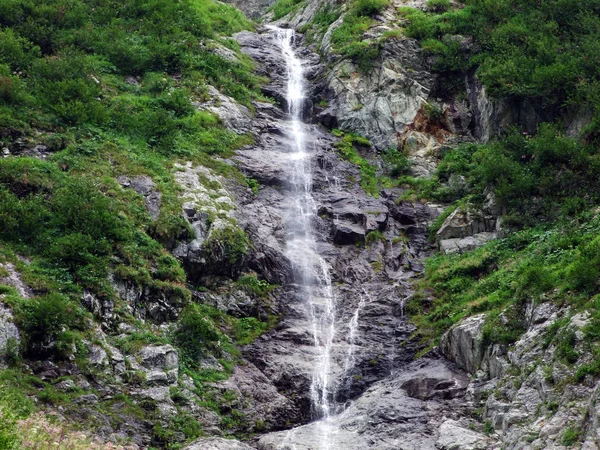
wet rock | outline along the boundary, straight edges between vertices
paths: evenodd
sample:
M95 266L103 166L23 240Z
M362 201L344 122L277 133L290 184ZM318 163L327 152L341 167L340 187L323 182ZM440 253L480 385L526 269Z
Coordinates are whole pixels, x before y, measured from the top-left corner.
M334 243L342 245L361 243L365 243L365 230L362 226L345 221L337 220L333 220L333 232L334 234L333 239Z
M183 450L255 450L255 447L252 447L249 445L236 440L212 437L213 438L201 438L188 445L183 448Z
M327 442L330 448L388 450L407 449L416 450L432 450L436 448L435 432L442 423L443 416L451 411L456 400L433 400L425 401L408 396L401 386L411 379L414 369L423 373L434 373L440 369L450 374L449 369L443 369L443 363L433 360L422 361L418 367L408 365L404 370L394 374L389 378L373 385L341 414L333 417L327 421L319 421L288 431L267 434L259 439L258 448L262 450L307 450L318 448Z
M484 351L483 344L483 327L486 317L483 313L465 319L454 326L442 336L440 343L440 348L446 357L455 362L461 368L472 374L476 372L479 368L481 363Z
M220 390L236 394L237 400L232 406L241 411L244 415L248 424L248 431L262 432L271 430L284 428L290 423L296 423L300 420L299 413L293 402L278 392L269 379L252 364L247 364L235 368L231 377L225 382L215 385Z

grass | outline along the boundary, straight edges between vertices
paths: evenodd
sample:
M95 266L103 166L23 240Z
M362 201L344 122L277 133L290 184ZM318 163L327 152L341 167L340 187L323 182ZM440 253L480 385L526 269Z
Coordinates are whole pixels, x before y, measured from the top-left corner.
M366 193L378 199L380 190L385 187L389 187L396 184L396 178L407 171L410 166L410 163L405 155L396 149L390 148L382 154L385 165L384 169L379 169L366 158L360 155L371 149L371 144L369 140L354 133L347 133L337 129L333 129L333 134L341 139L335 145L341 157L360 168L360 180L361 186Z
M371 69L375 60L379 55L382 43L378 40L364 40L363 36L375 22L374 17L389 5L389 0L354 0L349 3L341 25L334 29L331 35L332 48L334 52L349 58L356 63L361 71L366 72ZM317 13L310 28L317 28L317 35L322 35L329 25L339 18L340 10L335 7L324 6Z

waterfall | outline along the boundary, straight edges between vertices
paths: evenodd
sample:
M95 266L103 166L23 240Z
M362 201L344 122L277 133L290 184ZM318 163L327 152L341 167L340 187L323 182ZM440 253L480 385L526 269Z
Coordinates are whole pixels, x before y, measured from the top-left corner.
M317 216L317 207L312 194L312 180L311 155L307 148L305 136L306 125L301 120L306 97L302 62L296 55L293 48L294 30L271 27L273 35L281 49L287 71L287 90L286 98L290 120L290 131L291 143L289 148L291 193L293 204L290 215L287 219L286 255L293 263L296 275L296 280L306 307L317 357L313 370L310 391L314 419L328 419L333 412L334 380L332 380L331 353L335 335L335 297L333 293L329 266L318 252L312 222ZM322 448L329 448L324 441Z

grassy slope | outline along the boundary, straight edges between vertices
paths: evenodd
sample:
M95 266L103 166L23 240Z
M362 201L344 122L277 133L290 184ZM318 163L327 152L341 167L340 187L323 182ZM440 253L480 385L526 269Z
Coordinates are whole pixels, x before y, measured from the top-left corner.
M44 144L50 153L47 159L19 156L0 159L0 263L12 262L37 295L29 300L21 299L13 288L0 285L4 301L12 306L23 336L22 347L11 346L7 355L14 368L0 374L0 388L37 396L43 405L55 406L67 403L82 392L60 393L48 383L19 375L22 359L74 358L87 374L87 341L96 339L88 326L92 318L79 304L84 289L99 297L117 300L116 311L122 320L136 325L140 331L112 343L130 352L149 342L177 344L182 351L183 369L197 380L197 394L218 413L221 407L203 388L203 381L222 378L228 374L198 372L192 362L197 353L225 349L225 367L229 370L237 354L231 340L247 344L268 325L251 318L235 319L203 306L191 305L185 310L176 333L170 335L136 321L119 302L108 280L109 273L189 303L190 295L182 265L166 250L190 232L181 215L181 202L172 169L174 161L192 161L242 183L247 181L231 167L214 157L227 157L252 138L228 132L215 115L195 110L191 102L206 100L209 83L246 106L259 97L262 80L253 75L251 62L239 52L236 42L225 37L239 30L252 28L252 24L235 8L209 0L134 0L125 2L110 0L8 0L0 2L0 145L18 156L20 150ZM150 219L141 196L122 188L114 179L120 175L146 175L152 177L162 194L162 211L156 223ZM251 276L240 281L240 286L255 295L264 295L271 287ZM184 414L174 426L191 438L202 432ZM159 427L154 430L155 446L174 445L172 431ZM153 417L125 397L117 399L127 402L130 414ZM190 329L203 337L201 347L181 337ZM238 61L231 61L213 51L217 46L229 49ZM224 427L235 427L237 418L224 417ZM99 411L108 412L113 406L100 402ZM11 448L0 434L0 449Z
M408 196L428 198L452 203L451 209L467 204L482 205L485 192L493 192L505 212L505 224L510 230L506 237L467 254L450 256L438 255L428 261L420 292L410 306L422 336L434 343L445 330L465 316L481 312L489 313L484 337L490 342L510 344L524 331L525 304L552 301L570 308L571 314L583 310L591 311L592 321L586 329L587 350L595 355L600 347L597 296L600 291L600 274L597 248L600 229L597 214L600 192L598 182L600 157L597 125L600 114L598 99L600 63L594 56L599 35L600 11L594 2L557 1L543 2L470 0L457 10L449 10L445 5L426 13L401 7L399 14L406 19L405 33L421 40L424 48L436 57L436 70L444 74L446 95L461 95L465 70L472 70L494 96L532 99L558 117L576 103L592 112L592 120L579 137L567 137L559 124L541 124L535 136L527 136L514 127L494 142L483 145L464 145L446 153L434 177L429 180L404 179L414 189ZM573 351L564 322L552 329L546 341L560 343L557 357L578 367L577 378L600 372L597 364L579 366L579 355ZM467 187L447 183L454 174L465 178ZM462 45L464 35L473 40L468 46Z

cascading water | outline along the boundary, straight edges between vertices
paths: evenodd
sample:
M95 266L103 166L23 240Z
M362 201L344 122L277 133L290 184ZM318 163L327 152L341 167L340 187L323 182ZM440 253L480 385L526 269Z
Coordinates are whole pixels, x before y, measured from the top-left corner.
M291 119L289 132L291 141L289 157L291 161L290 177L293 206L287 222L286 254L293 263L296 271L296 281L304 298L318 360L315 362L311 385L311 397L314 419L321 418L326 421L333 412L332 403L334 385L331 374L331 354L335 333L335 299L332 288L329 267L323 258L319 256L311 222L317 215L317 207L312 195L311 155L308 151L305 140L305 126L302 122L303 109L306 98L302 63L297 57L293 49L294 30L289 29L281 29L273 27L272 32L280 47L286 63L287 73L287 93L286 98ZM322 448L328 448L325 434Z

